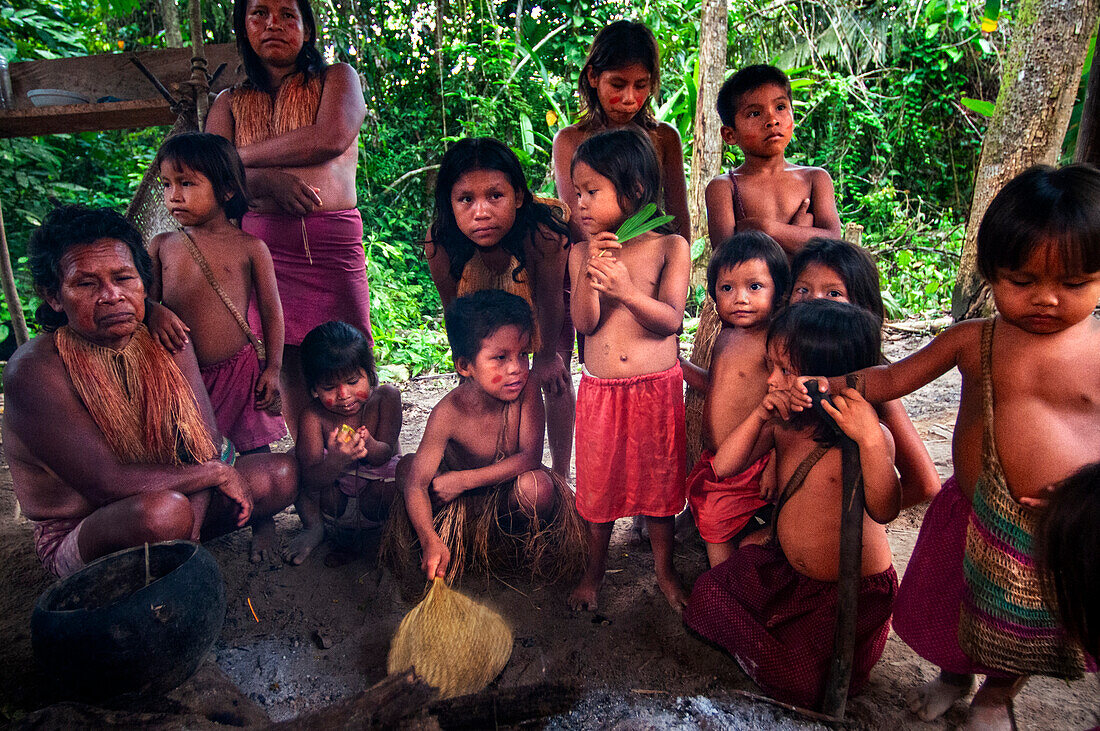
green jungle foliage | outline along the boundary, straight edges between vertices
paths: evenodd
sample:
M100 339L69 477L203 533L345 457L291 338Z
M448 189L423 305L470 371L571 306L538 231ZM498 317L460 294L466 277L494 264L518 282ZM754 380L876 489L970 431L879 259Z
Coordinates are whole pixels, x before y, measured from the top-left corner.
M409 0L320 0L314 4L327 57L351 63L362 75L369 109L360 139L359 205L364 215L374 326L379 358L393 378L450 367L437 296L423 259L422 239L430 221L435 170L448 143L467 135L492 135L505 141L520 155L534 191L554 195L549 165L552 136L577 116L576 78L595 33L612 19L629 18L646 22L658 38L663 62L658 117L679 128L689 161L697 93L699 0L568 0L545 2L413 2ZM835 181L842 219L864 225L863 243L877 255L891 316L941 314L949 305L985 120L998 90L1000 59L1011 23L1011 7L1003 8L997 30L981 32L982 7L964 0L801 0L778 4L757 0L730 0L728 69L765 61L787 69L793 80L797 128L787 159L828 169ZM56 199L125 208L165 129L0 140L0 195L26 307L36 305L21 259L28 234ZM157 0L60 1L12 0L0 8L0 52L13 62L165 45ZM232 41L231 3L201 0L207 42ZM184 40L189 39L187 2L179 3ZM738 165L737 150L726 150L723 168Z

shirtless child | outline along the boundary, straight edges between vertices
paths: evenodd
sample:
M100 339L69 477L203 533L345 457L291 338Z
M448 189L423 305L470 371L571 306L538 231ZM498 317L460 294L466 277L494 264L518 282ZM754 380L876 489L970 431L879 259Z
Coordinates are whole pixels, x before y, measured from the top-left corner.
M545 423L539 384L529 382L532 324L531 309L522 298L499 290L483 290L455 300L446 312L446 325L456 370L463 380L432 409L418 451L401 459L396 470L397 487L403 493L407 515L422 548L421 568L429 578L458 576L464 567L449 565L456 545L449 545L436 531L433 514L458 498L469 498L465 526L448 533L448 539L461 543L463 531L485 524L470 508L497 511L496 519L487 522L496 529L512 529L517 522L530 526L526 544L561 534L560 528L572 519L574 535L579 535L572 499L564 482L555 481L541 464ZM563 550L562 565L579 564L580 541L553 543L551 551Z
M990 286L998 314L993 319L966 321L949 328L921 350L895 363L860 371L869 402L888 400L908 394L956 366L962 374L962 391L953 440L954 474L929 506L898 595L893 624L898 635L920 655L941 668L940 676L912 693L909 706L923 720L934 720L971 691L977 673L987 677L971 701L966 728L1013 728L1012 700L1032 673L1072 679L1085 667L1080 648L1066 639L1042 596L1041 583L1030 554L1046 489L1100 458L1100 322L1092 315L1100 298L1100 171L1082 164L1058 169L1037 165L1012 180L994 197L982 219L977 238L977 267ZM829 379L833 391L843 382Z
M660 198L660 173L652 143L643 134L627 129L600 133L582 143L572 159L572 177L577 194L576 216L588 239L574 244L570 253L571 311L577 331L586 335L585 368L577 398L577 508L588 523L588 565L584 576L569 598L573 609L595 609L605 570L611 532L616 518L646 515L658 583L668 602L679 612L687 600L672 560L674 519L684 506L685 456L683 378L678 359L677 333L681 328L690 269L689 247L683 237L658 229L621 242L613 232L633 213Z
M150 317L150 330L171 352L179 349L190 331L205 384L221 430L241 452L268 451L268 445L288 433L282 417L268 412L278 408L283 328L283 318L270 254L262 241L243 232L228 219L242 216L247 207L242 167L230 143L213 134L185 133L168 139L159 152L154 166L159 167L166 205L182 229L154 236L148 248L154 265L151 298L169 308L156 307ZM263 341L269 353L263 362L233 313L208 280L200 261L205 262L219 287L242 317L252 299L257 298L263 321Z
M717 110L723 123L721 134L724 142L741 148L745 161L733 171L715 177L707 186L706 197L709 236L713 247L727 240L735 231L760 230L775 239L790 258L812 237L840 238L841 230L832 181L828 173L821 168L794 165L786 161L784 152L791 139L794 127L791 86L785 74L774 66L754 65L742 69L723 84L718 97Z
M726 560L736 547L734 539L747 527L756 512L768 504L761 479L769 462L770 453L764 454L743 472L720 479L711 465L714 454L738 424L746 420L767 392L766 339L771 318L785 300L791 273L784 252L773 239L757 230L735 235L715 250L707 270L708 289L723 325L714 342L709 371L681 358L687 384L706 394L703 411L703 453L687 479L688 500L712 567ZM764 484L770 488L775 484L774 475Z

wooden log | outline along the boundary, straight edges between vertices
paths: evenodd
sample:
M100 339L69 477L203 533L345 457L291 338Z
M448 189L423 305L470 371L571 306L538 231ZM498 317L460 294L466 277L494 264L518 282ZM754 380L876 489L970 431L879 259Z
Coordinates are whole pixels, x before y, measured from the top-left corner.
M443 729L476 729L515 725L526 723L569 711L579 698L576 686L560 682L544 682L535 684L495 690L436 702L430 706L429 712L436 718Z
M436 690L421 680L411 669L400 673L394 673L357 695L318 710L275 725L273 728L294 731L307 731L318 728L335 729L391 728L402 720L420 713L427 707Z

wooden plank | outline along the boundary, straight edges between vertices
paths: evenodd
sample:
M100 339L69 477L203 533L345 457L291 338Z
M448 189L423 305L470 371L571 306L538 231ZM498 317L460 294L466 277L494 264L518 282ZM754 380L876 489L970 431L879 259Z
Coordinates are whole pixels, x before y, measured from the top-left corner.
M32 89L47 88L68 90L78 93L93 102L104 97L113 97L120 100L161 99L159 94L129 58L136 57L174 94L179 95L182 83L190 78L190 48L158 49L147 51L13 63L10 67L15 111L34 108L26 92ZM235 44L205 45L208 68L211 73L223 62L229 64L210 91L215 93L243 79L243 74L238 73L239 61Z
M139 128L160 125L172 125L177 117L162 98L133 101L55 106L0 112L0 138L32 136L112 129Z

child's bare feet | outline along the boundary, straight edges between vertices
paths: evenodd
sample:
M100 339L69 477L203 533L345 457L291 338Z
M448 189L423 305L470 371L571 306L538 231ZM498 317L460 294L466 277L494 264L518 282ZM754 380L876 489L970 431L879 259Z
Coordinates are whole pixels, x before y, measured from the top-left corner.
M569 607L575 611L594 611L598 608L597 603L597 596L601 582L598 580L593 581L587 574L578 585L571 593L568 599Z
M275 523L271 517L260 519L254 519L252 523L252 539L250 551L250 562L257 563L264 561L273 556L273 552L276 541Z
M317 548L324 541L324 528L322 524L318 524L304 529L302 533L290 541L288 548L283 553L283 559L293 565L300 565L306 560L313 550Z
M906 700L911 711L924 721L931 721L940 717L958 700L966 696L972 691L974 683L974 676L958 676L941 673L937 678L925 684L912 689L907 695Z
M966 722L960 727L960 731L1014 731L1016 727L1015 719L1011 700L1004 703L991 705L971 703Z
M662 592L672 608L678 613L682 613L686 606L688 597L681 583L679 576L674 571L670 574L663 572L657 572L657 582Z

